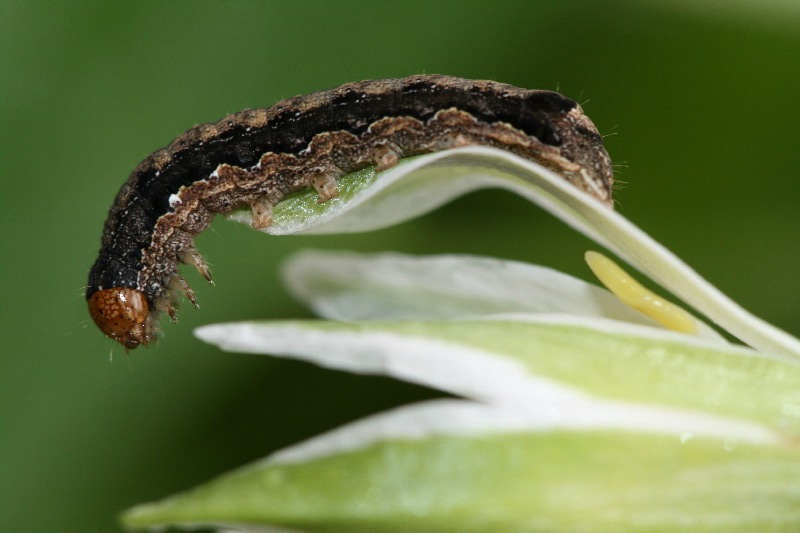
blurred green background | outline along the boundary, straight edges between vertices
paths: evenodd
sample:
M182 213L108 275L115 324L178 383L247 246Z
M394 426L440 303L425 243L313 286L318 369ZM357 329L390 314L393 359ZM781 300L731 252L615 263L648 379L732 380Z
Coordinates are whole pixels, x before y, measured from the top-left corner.
M95 256L105 213L121 183L140 160L194 124L214 120L243 108L269 106L279 99L356 80L433 73L498 80L529 88L556 89L580 101L604 135L624 186L618 192L618 208L744 306L795 335L800 334L800 170L800 11L793 2L712 2L699 9L689 1L395 2L4 2L0 6L0 140L3 285L0 390L0 531L51 532L116 531L116 514L132 504L165 496L351 419L436 393L385 379L347 375L289 361L221 353L193 338L192 329L199 324L240 319L309 316L282 288L278 276L280 260L302 247L488 254L545 264L588 278L581 254L590 244L557 221L523 201L502 192L478 192L420 220L374 234L327 237L267 237L221 219L199 239L199 247L212 265L217 287L205 286L194 272L188 274L200 298L200 312L184 305L179 325L165 324L166 335L154 348L125 353L90 325L82 289Z

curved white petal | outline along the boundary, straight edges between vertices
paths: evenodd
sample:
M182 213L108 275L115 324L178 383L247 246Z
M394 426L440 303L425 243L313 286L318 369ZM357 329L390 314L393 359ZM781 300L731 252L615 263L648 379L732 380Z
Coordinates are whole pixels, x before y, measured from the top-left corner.
M238 531L273 531L306 530L369 531L462 531L478 529L488 531L528 531L534 523L537 530L558 531L589 528L607 531L673 531L688 523L704 526L755 524L756 528L796 524L797 516L787 504L796 496L792 487L799 472L796 453L777 444L768 433L761 439L747 425L722 427L717 420L697 420L701 434L665 432L647 433L625 431L546 429L523 413L463 400L439 400L408 406L357 421L281 451L182 494L132 508L122 516L128 527L157 527L172 523L187 527L202 524L232 526ZM757 506L740 506L742 493L754 498ZM717 436L706 423L728 435L742 431L742 438ZM610 513L598 513L598 498L613 508Z
M332 455L360 450L380 442L395 440L423 439L443 435L487 435L496 433L564 431L618 430L673 435L677 441L695 438L717 438L728 442L777 445L781 442L779 436L765 427L750 422L667 408L598 401L566 389L552 395L546 406L533 411L505 406L490 405L468 400L433 400L401 407L359 420L274 453L264 461L263 465L301 463Z
M320 316L336 320L461 317L502 313L551 313L604 318L653 327L662 327L650 318L628 306L607 290L550 268L513 261L463 255L413 256L394 253L376 254L362 254L341 252L304 251L294 255L284 264L283 277L289 289L296 298L310 306ZM698 337L729 344L721 335L700 320L694 319Z
M678 258L622 216L577 189L548 169L504 151L486 147L472 146L411 158L376 176L373 169L351 174L352 181L342 180L340 197L320 206L314 205L312 197L276 206L273 226L267 230L275 234L301 233L332 233L366 231L392 225L427 212L456 197L480 188L503 188L516 193L539 205L569 225L612 251L739 339L760 350L800 357L800 341L749 313L714 287ZM249 215L240 213L232 218L249 222Z
M664 330L586 317L542 315L526 315L491 319L341 323L321 321L251 322L205 326L195 330L198 337L228 351L286 356L306 360L319 365L357 373L388 375L490 404L520 410L543 422L554 416L589 424L583 415L614 427L619 427L618 405L660 406L677 411L694 411L722 417L747 419L800 436L800 366L791 360L772 358L742 347L726 347ZM631 418L635 409L620 416ZM646 417L639 418L644 429Z

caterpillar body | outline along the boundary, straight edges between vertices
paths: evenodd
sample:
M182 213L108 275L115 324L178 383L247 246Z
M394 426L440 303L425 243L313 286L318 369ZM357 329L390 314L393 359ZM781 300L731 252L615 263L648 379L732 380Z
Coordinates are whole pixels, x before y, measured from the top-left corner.
M571 183L611 206L613 177L610 161L597 130L575 101L552 91L529 90L491 81L476 81L441 75L419 75L406 78L363 81L285 100L265 109L250 109L226 117L218 122L195 126L164 148L142 160L119 191L105 223L99 254L89 274L87 297L90 314L101 331L130 349L154 341L161 311L176 319L175 296L181 292L196 305L196 297L176 268L180 262L193 264L206 279L211 279L208 269L194 245L194 237L209 226L214 216L244 207L252 208L254 228L264 228L270 225L273 206L287 195L313 186L321 202L337 196L337 177L374 164L379 170L391 167L399 158L473 144L502 148L554 170Z

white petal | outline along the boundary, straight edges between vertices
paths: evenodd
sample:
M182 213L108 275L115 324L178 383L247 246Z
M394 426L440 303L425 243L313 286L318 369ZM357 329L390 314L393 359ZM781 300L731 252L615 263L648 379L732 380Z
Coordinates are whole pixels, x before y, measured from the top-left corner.
M496 433L560 431L620 430L674 435L676 439L711 437L737 443L776 444L781 441L775 433L757 424L749 422L666 408L598 401L563 389L550 397L545 408L533 411L505 406L488 405L468 400L435 400L401 407L356 421L275 453L264 461L262 465L301 463L332 455L360 450L379 442L394 440L415 440L444 435L485 435Z
M499 313L552 313L604 318L661 328L655 321L626 305L608 291L579 279L549 268L512 261L471 256L449 255L422 257L398 254L371 255L339 252L307 251L293 255L283 267L284 279L293 295L311 307L321 316L337 320L461 317ZM698 337L729 344L721 335L701 321L695 319Z
M321 206L290 207L276 215L269 233L333 233L367 231L392 225L427 212L459 196L480 188L503 188L516 193L539 205L569 225L612 251L739 339L760 350L800 357L800 341L749 313L710 284L673 254L619 214L571 185L548 169L502 150L478 146L473 146L440 152L406 160L377 176L369 171L353 174L366 180L351 186L343 186L341 196ZM241 213L232 218L249 222L249 215Z
M127 527L211 524L233 527L239 531L287 531L278 527L345 531L466 530L511 531L545 530L558 531L600 527L604 531L658 530L671 531L691 523L718 529L719 525L757 524L756 528L797 523L792 507L798 455L775 443L767 434L765 440L738 439L689 434L674 435L655 433L526 429L531 420L504 409L460 400L442 400L404 407L355 422L231 472L191 491L130 509L122 518ZM755 498L757 507L739 505L742 493ZM611 512L598 514L598 496Z
M694 411L722 417L748 419L770 427L777 426L790 435L800 434L800 418L797 392L800 388L800 365L735 346L724 347L669 331L606 320L569 316L527 315L501 319L343 323L323 322L236 323L201 327L195 335L228 351L277 355L303 359L322 366L358 373L383 374L491 404L524 411L540 421L548 421L554 416L577 421L587 428L594 422L620 428L623 419L636 419L642 429L648 424L636 409L619 411L620 404L661 405L676 412ZM607 409L605 415L594 408Z

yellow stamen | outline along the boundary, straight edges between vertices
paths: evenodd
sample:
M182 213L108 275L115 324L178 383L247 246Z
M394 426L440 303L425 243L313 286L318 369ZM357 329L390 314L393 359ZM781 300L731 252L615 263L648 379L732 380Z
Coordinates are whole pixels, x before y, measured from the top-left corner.
M604 285L623 302L629 306L653 319L668 329L691 334L696 333L697 327L694 318L686 311L680 307L660 297L640 284L611 259L597 252L587 251L585 255L585 259L590 268L599 280Z

